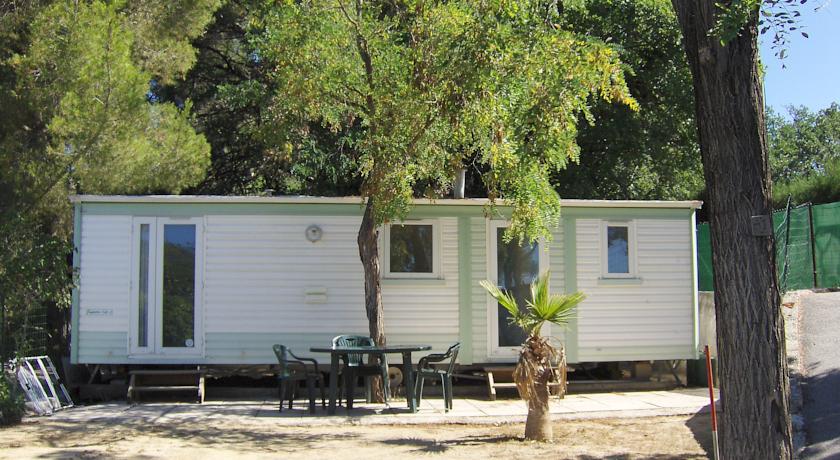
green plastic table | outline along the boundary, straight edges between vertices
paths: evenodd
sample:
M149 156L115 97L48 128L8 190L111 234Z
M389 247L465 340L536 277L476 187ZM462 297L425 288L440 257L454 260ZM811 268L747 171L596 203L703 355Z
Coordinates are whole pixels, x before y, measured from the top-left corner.
M406 396L408 407L412 413L417 411L416 400L412 390L414 378L411 357L412 353L418 351L427 351L431 349L431 345L388 345L382 346L340 347L313 347L309 350L314 353L327 353L331 355L328 415L334 415L336 411L336 402L338 387L339 361L341 357L354 353L373 355L390 354L401 354L403 361L403 372L406 389ZM352 410L353 400L353 388L349 388L347 398L347 408Z

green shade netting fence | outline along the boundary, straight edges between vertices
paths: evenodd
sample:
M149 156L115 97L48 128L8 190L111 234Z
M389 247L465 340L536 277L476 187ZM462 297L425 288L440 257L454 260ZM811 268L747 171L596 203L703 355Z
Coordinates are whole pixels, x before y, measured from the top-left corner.
M817 287L827 288L840 286L840 202L828 204L812 206L810 217L808 205L790 209L789 217L786 209L774 212L773 223L775 231L777 272L780 290L784 291ZM709 223L702 223L697 226L698 276L698 284L701 291L713 291L713 267ZM813 246L811 241L812 233L814 238ZM812 246L816 252L812 255Z
M817 278L817 287L840 287L840 202L821 205L816 205L812 208L815 242L814 240Z
M811 250L811 233L809 213L807 206L791 208L788 223L786 211L778 211L773 214L773 221L775 230L777 274L781 291L785 292L789 290L805 289L814 287L813 268L813 260Z

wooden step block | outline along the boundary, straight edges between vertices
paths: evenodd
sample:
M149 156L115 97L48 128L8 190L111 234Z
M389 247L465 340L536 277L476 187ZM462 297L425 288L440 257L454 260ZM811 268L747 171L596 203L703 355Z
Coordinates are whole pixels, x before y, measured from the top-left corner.
M127 393L127 399L130 404L136 397L138 392L194 391L197 395L197 401L203 404L205 392L205 371L200 369L139 369L130 371L130 381Z
M196 391L200 389L200 386L182 386L142 386L134 387L133 389L135 392L140 391L176 391L187 390Z

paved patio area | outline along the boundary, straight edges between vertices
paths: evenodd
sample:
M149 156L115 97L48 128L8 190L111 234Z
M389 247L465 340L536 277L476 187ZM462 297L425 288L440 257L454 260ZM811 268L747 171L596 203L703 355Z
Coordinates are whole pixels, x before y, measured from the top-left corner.
M404 405L404 401L392 401L389 405L357 403L349 413L341 406L336 416L328 416L319 404L315 415L309 414L304 400L296 401L293 410L277 411L277 400L253 401L206 401L203 405L184 403L144 403L133 405L122 403L110 403L76 407L54 414L53 421L70 423L91 421L111 423L140 423L185 422L221 418L229 422L236 419L249 423L262 423L279 426L368 425L455 424L492 424L524 422L527 412L526 404L518 399L490 401L477 399L455 398L453 411L444 413L442 397L424 398L418 412L412 415ZM566 395L566 399L552 399L551 412L555 420L568 420L679 415L688 415L709 410L708 390L703 388L667 391L621 392Z

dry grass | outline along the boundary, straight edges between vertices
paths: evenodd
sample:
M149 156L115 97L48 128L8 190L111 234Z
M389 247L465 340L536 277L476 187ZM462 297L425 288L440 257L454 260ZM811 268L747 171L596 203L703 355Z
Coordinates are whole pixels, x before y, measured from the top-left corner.
M63 423L48 418L27 422L19 426L0 430L0 458L77 458L88 459L111 458L169 459L264 458L346 458L361 459L384 458L493 458L516 459L548 458L557 459L705 459L710 437L705 416L631 418L555 422L555 442L548 444L522 441L523 424L494 426L474 425L303 427L280 427L263 423L231 423L223 419L168 421L157 424L113 424L109 422Z

